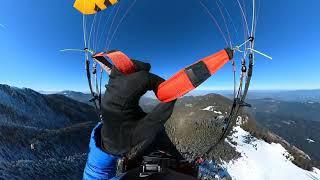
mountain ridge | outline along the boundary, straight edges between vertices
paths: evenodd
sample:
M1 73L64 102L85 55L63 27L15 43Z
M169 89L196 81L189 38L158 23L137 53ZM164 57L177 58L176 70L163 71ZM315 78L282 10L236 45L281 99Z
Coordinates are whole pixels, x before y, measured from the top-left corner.
M28 122L24 122L23 118L16 116L10 116L9 113L15 113L16 108L12 108L7 111L0 110L1 117L7 117L6 121L0 120L0 125L3 129L0 133L0 144L2 148L0 152L0 178L16 177L18 179L27 179L31 178L42 179L48 177L52 177L52 179L78 179L81 177L88 149L87 145L89 140L90 132L97 122L98 118L93 107L85 103L79 102L59 94L47 95L42 95L29 89L18 89L0 85L0 97L7 97L3 102L0 98L0 105L4 107L10 107L19 100L23 102L18 105L24 108L24 112L28 110L29 115L35 114L34 120L38 122L43 120L43 123L37 124ZM186 97L179 99L173 114L166 124L166 131L170 139L185 158L191 160L200 155L216 141L221 129L223 118L227 113L231 106L232 101L220 95L212 94L196 97ZM210 152L210 157L215 158L218 162L230 164L243 156L242 152L238 152L231 141L229 136L227 141L223 142L214 151ZM52 112L64 115L62 126L59 121L55 121L51 122L35 113L44 106ZM147 109L151 110L158 102L150 98L145 98L142 103ZM248 114L244 113L239 115L241 121L245 126L249 122L254 122ZM25 108L23 105L27 106L30 101L31 108ZM256 131L252 131L252 134L259 132L260 128ZM310 163L306 157L303 162ZM303 163L296 163L303 168ZM25 115L19 111L18 115ZM53 122L58 123L58 125L52 125ZM35 101L39 96L39 102ZM263 132L261 136L266 136ZM36 105L40 107L32 107ZM48 171L44 171L47 167Z

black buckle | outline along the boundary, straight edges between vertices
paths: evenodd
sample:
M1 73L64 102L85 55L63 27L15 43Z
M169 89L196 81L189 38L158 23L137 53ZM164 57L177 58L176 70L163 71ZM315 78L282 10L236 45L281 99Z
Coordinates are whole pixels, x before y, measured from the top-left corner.
M174 167L176 162L174 161L176 160L171 159L171 155L169 155L164 152L159 151L151 154L148 156L144 156L143 159L142 168L142 172L138 175L141 177L146 177L156 173L163 173L167 171L170 168Z
M139 175L139 177L147 177L155 173L159 173L163 172L163 170L160 165L156 164L146 164L142 165L142 171Z

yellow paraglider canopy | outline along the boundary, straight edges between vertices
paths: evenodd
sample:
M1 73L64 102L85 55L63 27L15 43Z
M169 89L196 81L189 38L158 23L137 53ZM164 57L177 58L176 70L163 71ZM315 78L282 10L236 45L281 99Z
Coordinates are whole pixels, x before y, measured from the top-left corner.
M111 6L120 1L118 0L75 0L74 7L75 8L83 14L89 15L90 14L94 14L100 11L104 10L110 6Z

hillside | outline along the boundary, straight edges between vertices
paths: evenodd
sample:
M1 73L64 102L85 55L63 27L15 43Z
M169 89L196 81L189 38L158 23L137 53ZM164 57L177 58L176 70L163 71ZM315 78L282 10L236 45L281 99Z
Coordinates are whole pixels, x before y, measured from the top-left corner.
M20 89L0 84L0 179L78 179L82 177L82 171L86 158L87 148L90 132L97 121L97 116L92 106L73 100L61 95L42 95L30 89Z
M81 179L88 149L88 143L90 132L98 120L93 107L85 103L79 102L62 95L43 95L29 89L20 89L0 84L0 98L1 114L0 124L1 128L0 135L0 179ZM266 155L265 147L274 146L270 151L270 166L259 165L256 171L271 170L293 179L295 174L299 177L313 177L318 178L317 169L313 169L312 162L305 153L276 135L260 127L250 113L243 111L238 118L238 124L225 142L222 143L210 152L210 157L223 167L233 177L237 179L247 179L240 174L244 172L237 169L239 162L244 169L250 169L252 164L242 164L240 163L253 162L257 163L261 160L255 156ZM189 96L179 99L172 115L165 126L168 137L183 157L190 161L206 152L220 137L223 118L227 115L231 104L230 100L220 95L214 94L194 97ZM144 98L140 102L146 110L150 111L157 103L156 99ZM295 172L292 175L288 172L278 172L279 167L276 162ZM267 177L255 172L251 172L253 177ZM209 169L213 167L210 160ZM304 170L301 168L312 170L313 172Z
M320 114L320 103L316 102L306 101L308 102L299 102L281 101L273 99L257 99L250 102L253 106L252 113L256 120L263 126L283 138L291 144L301 149L309 155L313 159L317 161L319 167L320 155L318 151L320 147L320 124L319 120Z

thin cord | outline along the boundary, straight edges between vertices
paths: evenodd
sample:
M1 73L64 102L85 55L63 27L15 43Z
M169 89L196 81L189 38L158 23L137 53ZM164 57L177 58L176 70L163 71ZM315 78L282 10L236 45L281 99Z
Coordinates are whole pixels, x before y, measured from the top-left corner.
M100 85L99 95L100 103L100 107L101 109L101 105L102 91L102 83L103 73L103 69L100 65L100 83L99 81Z
M201 0L199 0L200 3L206 11L210 16L211 18L218 28L225 41L226 45L228 45L228 42L222 30L217 21L206 5L204 4L203 3Z
M255 24L255 18L256 14L255 7L255 0L253 0L252 17L253 15L252 19L251 30L251 37L255 37L254 36L255 28L254 30Z
M233 47L231 37L228 26L227 27L227 23L224 15L220 7L219 2L220 1L216 1L216 3L218 7L219 10L224 22L225 27L227 31L228 36L230 44L229 43L230 47Z
M259 18L260 11L261 5L261 1L257 1L260 2L258 4L258 8L256 12L256 16L255 25L254 30L255 28L255 33L256 33L257 22ZM257 35L255 35L255 36L256 36Z
M85 16L83 13L83 19L82 17L83 23L83 35L84 43L85 49L87 47L86 34L86 23Z
M236 83L237 85L236 76L236 66L234 58L232 61L233 70L232 68L233 72L233 76L234 90L234 99L236 96Z
M115 8L113 7L106 21L105 25L103 29L107 29L101 33L99 37L99 42L98 46L100 47L100 45L102 41L103 40L101 40L103 35L108 35L106 34L108 29L109 28L107 28L112 15L114 12Z
M99 16L98 25L96 29L96 32L94 33L95 35L93 39L93 43L94 41L93 45L93 49L97 50L95 49L99 48L97 46L97 40L98 42L97 38L99 34L100 27L101 21L104 11L102 12L97 16Z
M111 28L112 30L113 25L118 13L121 6L121 4L119 4L119 5L114 16L112 20L112 22L109 28L109 30L107 34L106 43L104 48L106 52L107 51L107 47L110 33L111 33Z
M274 59L272 57L268 55L257 50L250 48L246 48L251 51L259 54L271 60Z
M108 50L110 46L116 33L117 33L119 27L122 23L124 19L125 19L127 15L133 7L137 1L138 0L134 0L131 4L130 6L120 20L115 29L115 30L112 35L108 45L107 48Z
M88 46L87 48L90 49L91 38L93 29L96 19L97 12L94 16L93 22L92 22L89 35Z
M232 25L236 34L236 37L238 37L238 32L237 28L236 28L232 18L227 8L226 8L221 0L218 0L224 9L227 14L228 18L229 18Z
M239 5L242 16L245 23L245 27L247 31L245 31L249 34L247 35L250 36L249 31L249 27L247 21L246 16L242 7L241 2L240 4L239 0L237 0L238 4Z

